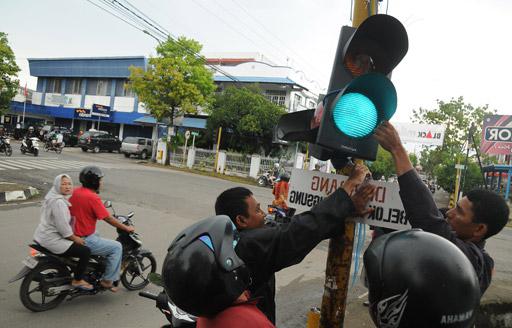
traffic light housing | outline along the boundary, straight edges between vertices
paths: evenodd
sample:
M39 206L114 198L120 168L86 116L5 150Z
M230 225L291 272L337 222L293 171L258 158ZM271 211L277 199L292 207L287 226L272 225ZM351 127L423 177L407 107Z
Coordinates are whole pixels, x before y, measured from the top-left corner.
M325 159L345 156L375 161L378 145L372 134L381 122L392 118L397 106L397 96L395 88L389 79L392 71L408 51L408 40L406 30L398 20L388 15L374 15L369 17L357 28L344 26L341 31L327 94L316 110L305 113L300 112L282 115L278 125L278 134L283 140L307 141L313 144L314 152Z

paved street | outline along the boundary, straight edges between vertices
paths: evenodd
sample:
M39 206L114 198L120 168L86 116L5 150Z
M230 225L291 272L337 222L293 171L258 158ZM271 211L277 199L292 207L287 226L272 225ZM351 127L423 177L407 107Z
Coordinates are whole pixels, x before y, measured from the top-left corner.
M79 148L66 148L61 155L43 152L40 157L21 156L15 144L13 158L0 157L0 166L7 169L0 171L0 180L23 183L42 189L42 196L46 193L55 175L68 172L76 184L81 166L94 164L103 168L105 175L105 187L100 196L105 200L112 200L117 213L135 212L134 220L137 231L141 234L144 246L153 252L157 260L159 271L167 247L178 231L191 223L212 214L215 197L223 190L233 186L233 182L138 164L136 159L127 159L120 153L83 153ZM116 295L108 292L95 296L78 298L70 302L65 302L55 309L44 313L31 313L22 306L18 297L19 281L9 285L6 281L21 269L21 261L28 253L27 245L39 220L39 199L23 204L0 206L0 327L19 327L36 326L40 328L79 327L157 327L165 323L165 318L157 310L152 302L122 288ZM327 242L322 242L300 265L281 271L277 276L278 327L304 327L306 311L311 307L320 306L327 248ZM512 238L512 231L508 228L504 233L489 242L488 249L495 258L497 265L495 280L510 280L512 265L508 255ZM369 317L361 304L365 297L357 298L367 291L358 282L350 291L350 305L347 319L355 315L365 318L364 322L369 322ZM249 186L263 206L272 200L270 189ZM103 236L114 238L116 231L106 224L99 222L99 230ZM8 169L10 163L16 163L18 169ZM148 290L157 291L156 287L149 285ZM37 163L44 163L44 169L37 167Z

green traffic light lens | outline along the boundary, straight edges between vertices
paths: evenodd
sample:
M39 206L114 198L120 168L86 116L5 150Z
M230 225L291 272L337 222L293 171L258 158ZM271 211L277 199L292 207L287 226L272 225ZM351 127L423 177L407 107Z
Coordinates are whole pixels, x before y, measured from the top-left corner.
M334 106L333 115L335 126L341 131L348 136L356 138L361 138L370 135L377 125L378 117L377 109L372 101L364 95L359 93L347 93L340 97Z

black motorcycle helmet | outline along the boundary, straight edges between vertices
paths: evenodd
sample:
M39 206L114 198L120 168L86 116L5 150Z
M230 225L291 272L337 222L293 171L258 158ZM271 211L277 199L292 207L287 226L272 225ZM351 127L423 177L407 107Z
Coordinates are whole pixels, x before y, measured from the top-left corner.
M474 268L462 251L449 241L439 236L417 229L391 233L374 239L364 254L364 264L367 272L370 305L369 310L376 327L406 327L425 328L448 327L453 328L472 327L474 320L474 312L480 301L480 292L478 280Z
M229 307L248 287L251 281L249 271L242 260L235 253L234 248L238 240L238 232L229 217L224 215L219 215L202 220L182 231L171 244L163 264L162 277L165 289L172 303L186 312L196 316L211 317Z
M104 175L100 168L96 166L88 166L84 168L80 172L79 176L79 180L83 187L94 190L95 192L99 192L100 183L100 179L104 177Z

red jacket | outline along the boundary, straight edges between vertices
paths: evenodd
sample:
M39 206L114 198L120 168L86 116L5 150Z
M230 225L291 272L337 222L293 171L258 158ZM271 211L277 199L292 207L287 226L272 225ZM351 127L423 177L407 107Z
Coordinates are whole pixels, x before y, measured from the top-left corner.
M276 328L258 308L257 308L255 303L247 302L249 303L242 303L235 305L229 307L214 317L213 318L199 317L197 321L197 328L241 328L239 327L248 328Z

